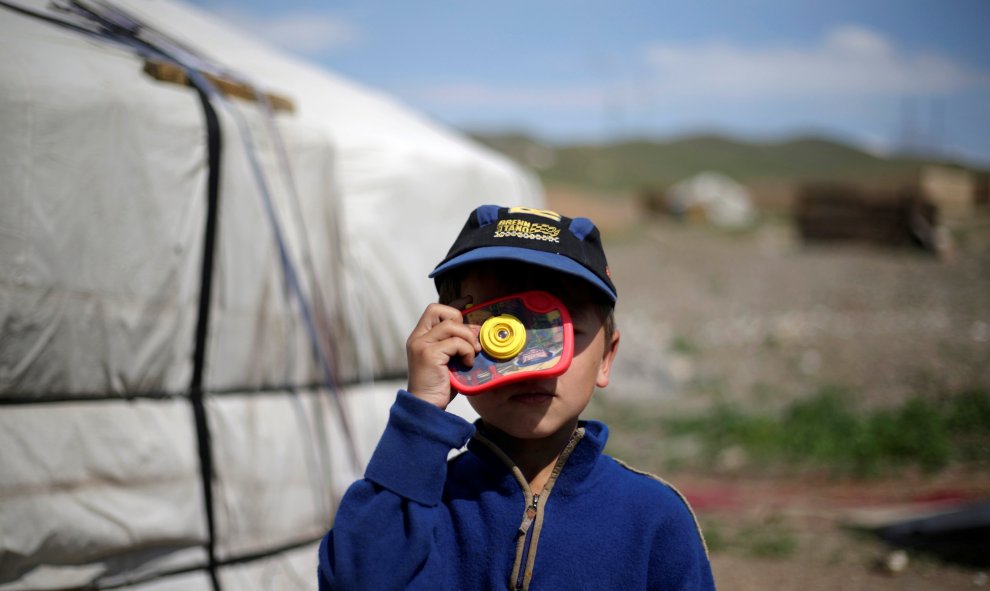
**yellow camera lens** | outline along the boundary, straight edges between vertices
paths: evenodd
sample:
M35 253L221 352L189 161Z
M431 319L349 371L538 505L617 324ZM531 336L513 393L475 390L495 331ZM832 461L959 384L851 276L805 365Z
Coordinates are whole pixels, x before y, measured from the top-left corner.
M483 349L491 358L502 361L511 359L520 353L526 344L526 334L525 327L519 319L509 313L489 318L482 324L479 337Z

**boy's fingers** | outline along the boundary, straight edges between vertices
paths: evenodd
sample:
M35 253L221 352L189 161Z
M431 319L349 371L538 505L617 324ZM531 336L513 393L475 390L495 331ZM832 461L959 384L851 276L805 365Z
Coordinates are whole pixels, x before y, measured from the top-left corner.
M459 356L461 360L467 367L472 367L476 351L474 347L468 342L461 338L455 337L444 341L446 351L453 352L449 355L448 360Z
M428 332L434 327L446 321L454 321L463 325L463 319L460 311L453 307L435 303L429 305L423 314L414 332L421 334Z
M424 314L418 327L410 336L407 342L407 349L420 345L441 342L453 336L463 339L473 347L476 351L480 351L480 345L477 328L464 324L459 312L450 308L445 309L437 308ZM449 312L454 312L453 316Z
M408 348L424 347L433 344L443 342L453 337L460 339L476 350L480 350L480 345L476 331L471 327L452 320L446 320L411 336L407 343Z
M468 358L472 360L480 345L476 345L471 339L472 333L468 330L465 337L465 331L455 331L439 335L434 339L423 338L410 340L407 348L414 358L426 360L429 365L447 365L450 359L457 357Z

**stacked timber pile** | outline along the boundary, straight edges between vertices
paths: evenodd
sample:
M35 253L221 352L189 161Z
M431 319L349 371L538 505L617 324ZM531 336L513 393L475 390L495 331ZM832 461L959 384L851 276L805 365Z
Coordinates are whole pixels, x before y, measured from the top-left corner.
M795 213L795 221L801 237L805 242L836 241L853 241L892 246L918 246L935 249L934 235L938 220L938 208L917 188L902 188L894 190L873 190L839 183L822 183L804 186L798 192Z

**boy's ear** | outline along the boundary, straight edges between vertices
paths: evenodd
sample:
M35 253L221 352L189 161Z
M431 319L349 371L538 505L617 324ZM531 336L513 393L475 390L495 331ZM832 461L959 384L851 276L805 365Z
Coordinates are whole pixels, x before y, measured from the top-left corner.
M620 332L617 327L613 332L610 342L605 343L604 351L602 361L599 367L596 382L596 386L600 388L604 388L608 385L610 377L610 373L618 348L620 337Z

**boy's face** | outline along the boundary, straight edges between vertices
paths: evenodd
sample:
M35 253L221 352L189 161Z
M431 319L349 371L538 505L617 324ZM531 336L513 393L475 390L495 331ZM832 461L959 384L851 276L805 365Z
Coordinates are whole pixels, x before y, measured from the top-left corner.
M574 356L567 371L557 377L518 381L468 398L469 402L486 424L518 439L539 439L550 436L562 430L572 431L596 388L607 386L619 336L616 332L608 343L598 307L588 298L567 297L575 291L566 287L568 281L549 271L526 272L525 265L515 265L514 272L488 272L485 268L470 270L461 282L460 296L471 296L473 305L529 289L540 289L552 293L563 300L572 318L574 333ZM524 279L506 281L506 277Z

